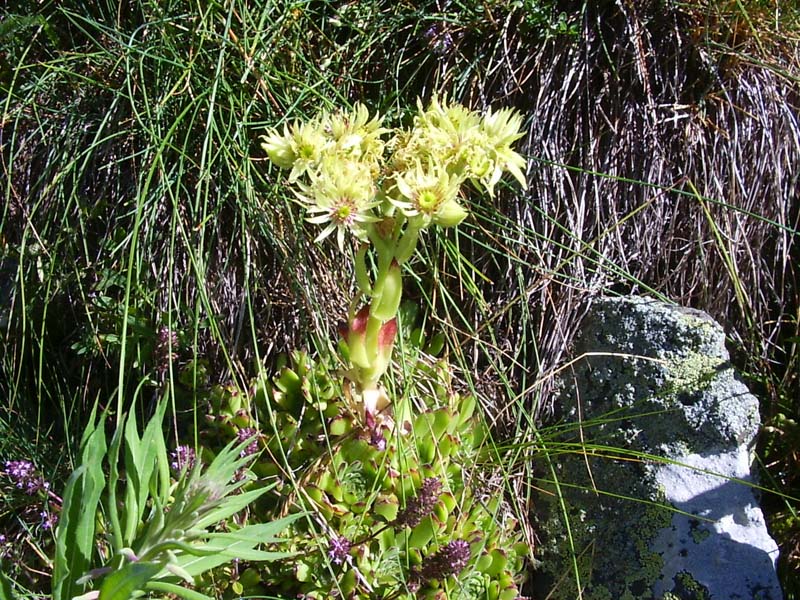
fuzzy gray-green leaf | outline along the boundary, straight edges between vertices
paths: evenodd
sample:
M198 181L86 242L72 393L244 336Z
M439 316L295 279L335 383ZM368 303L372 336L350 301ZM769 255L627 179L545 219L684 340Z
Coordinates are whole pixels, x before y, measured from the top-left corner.
M143 589L144 585L158 574L163 568L161 564L144 562L127 563L123 568L114 571L104 578L100 591L99 600L129 600L136 591Z
M246 558L246 560L278 560L292 555L292 553L278 552L256 552L252 549L258 544L276 540L275 536L298 518L304 516L304 513L298 513L272 522L247 526L236 532L212 534L213 547L220 549L217 555L199 556L183 555L178 557L178 564L186 570L191 576L197 576L212 568L226 563L235 558Z
M216 509L207 514L194 525L195 528L205 528L227 518L243 509L272 488L272 486L262 488L227 497Z
M156 456L164 447L163 436L161 430L166 403L162 401L158 406L155 413L148 423L142 436L139 436L135 414L129 413L125 428L125 462L129 480L128 490L126 495L131 509L127 516L125 532L125 544L131 544L138 525L142 518L150 491L152 476L157 465Z

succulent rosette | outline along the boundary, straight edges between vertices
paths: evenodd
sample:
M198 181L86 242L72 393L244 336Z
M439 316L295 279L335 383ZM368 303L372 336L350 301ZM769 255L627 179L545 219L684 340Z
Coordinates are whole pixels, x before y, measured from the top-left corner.
M292 362L266 388L264 396L253 398L255 412L272 412L273 423L265 432L265 453L278 452L280 448L292 448L285 467L298 474L298 486L289 494L274 494L280 514L309 510L313 518L293 521L286 544L294 559L260 570L265 589L252 595L320 600L336 597L358 600L409 600L450 598L464 600L517 600L524 575L524 558L530 551L502 498L502 482L477 473L490 436L485 422L476 414L476 397L452 394L448 389L449 369L443 363L438 368L421 361L408 366L414 381L424 382L426 409L395 414L403 434L391 433L374 422L370 428L359 422L347 396L337 392L331 370L321 369L306 355L295 353ZM329 444L315 442L325 435Z

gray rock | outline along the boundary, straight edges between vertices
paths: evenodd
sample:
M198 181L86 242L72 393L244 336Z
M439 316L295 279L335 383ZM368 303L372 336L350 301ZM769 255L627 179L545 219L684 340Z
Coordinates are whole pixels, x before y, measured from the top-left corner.
M543 494L539 509L542 563L533 577L539 593L552 599L575 600L579 586L584 600L656 599L660 600L741 599L779 600L782 596L775 571L778 548L766 530L753 485L750 449L759 426L758 403L730 366L723 329L704 313L631 297L598 300L587 317L576 345L576 362L562 378L560 398L561 424L557 434L543 438L550 457L539 465L553 495Z

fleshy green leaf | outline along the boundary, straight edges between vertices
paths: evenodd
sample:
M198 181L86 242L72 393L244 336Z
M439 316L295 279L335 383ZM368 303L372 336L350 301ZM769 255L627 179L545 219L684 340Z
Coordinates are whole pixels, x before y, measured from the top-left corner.
M117 553L122 548L126 545L123 539L123 534L120 522L120 513L117 501L117 484L119 480L119 451L121 446L123 434L123 427L118 427L112 439L107 453L109 465L109 475L107 485L107 506L104 507L108 516L111 528L112 548L113 553Z
M431 517L426 517L412 530L409 537L408 547L422 549L432 540L437 533L439 529Z
M456 412L457 419L453 419L453 426L449 430L450 433L455 433L456 428L455 425L460 427L466 424L472 417L475 411L476 405L476 397L472 395L466 395L461 398L461 401Z

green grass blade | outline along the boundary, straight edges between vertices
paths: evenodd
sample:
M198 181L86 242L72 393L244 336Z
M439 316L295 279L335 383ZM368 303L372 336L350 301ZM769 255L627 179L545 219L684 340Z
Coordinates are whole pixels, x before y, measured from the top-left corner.
M261 543L278 543L281 539L276 536L289 525L300 517L305 513L297 513L268 523L254 524L246 526L233 532L215 533L210 533L207 538L212 546L219 540L223 546L225 541L236 541L249 542L255 545Z
M9 579L4 575L2 568L2 562L0 562L0 600L13 600L14 596Z

